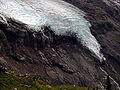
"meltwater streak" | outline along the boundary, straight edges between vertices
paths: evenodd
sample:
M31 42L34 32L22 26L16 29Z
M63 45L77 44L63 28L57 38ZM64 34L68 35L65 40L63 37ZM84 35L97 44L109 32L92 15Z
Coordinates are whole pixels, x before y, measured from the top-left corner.
M109 77L116 85L118 89L120 89L119 85L115 80L115 79L110 76ZM100 70L104 73L105 73L106 76L110 75L104 70L104 69L100 67Z
M1 13L6 16L17 20L22 22L28 25L29 28L32 28L32 30L38 31L42 30L40 29L43 25L47 25L51 26L52 30L54 30L56 35L64 35L69 36L71 35L67 33L69 32L74 33L77 35L77 40L81 42L83 46L84 46L91 52L93 56L102 62L103 58L104 59L103 55L100 51L100 46L99 44L93 35L91 34L90 29L89 27L91 26L89 22L84 18L85 14L83 11L72 5L64 1L60 0L0 0L0 13Z

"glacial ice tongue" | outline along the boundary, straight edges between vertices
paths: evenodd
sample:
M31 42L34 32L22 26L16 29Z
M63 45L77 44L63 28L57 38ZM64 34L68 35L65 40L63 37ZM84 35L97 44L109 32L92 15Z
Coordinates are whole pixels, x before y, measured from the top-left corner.
M38 31L42 30L40 29L43 25L47 25L51 26L52 30L54 30L56 35L62 35L71 36L67 33L69 32L74 33L77 35L77 40L81 42L83 46L84 46L91 52L94 57L98 59L102 62L103 58L104 58L102 53L100 51L100 46L96 39L95 38L91 33L90 30L90 26L91 26L89 22L84 18L85 14L83 11L68 3L61 0L0 0L0 12L3 16L11 18L19 21L28 25L28 27L32 29L33 30Z

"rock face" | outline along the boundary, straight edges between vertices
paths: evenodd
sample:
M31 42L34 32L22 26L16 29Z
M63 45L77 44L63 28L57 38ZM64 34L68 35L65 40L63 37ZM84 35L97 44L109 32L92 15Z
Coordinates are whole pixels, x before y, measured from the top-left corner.
M34 31L34 32L29 29L25 24L10 18L7 18L7 20L3 18L0 19L0 54L0 66L1 68L5 67L8 70L14 71L16 74L21 75L35 75L37 79L41 79L48 82L52 85L75 85L93 87L98 87L100 88L105 87L106 78L107 74L111 76L111 81L113 85L113 88L119 88L120 82L120 30L119 21L120 15L119 10L113 7L111 7L103 1L101 0L89 0L89 2L84 0L64 0L76 6L82 10L87 14L86 18L91 24L92 25L91 29L92 33L96 38L100 44L102 48L101 49L102 53L105 55L106 59L107 60L101 63L93 57L91 55L89 51L82 46L74 36L56 35L53 29L49 26L44 26L41 28L43 32L39 31L39 32Z

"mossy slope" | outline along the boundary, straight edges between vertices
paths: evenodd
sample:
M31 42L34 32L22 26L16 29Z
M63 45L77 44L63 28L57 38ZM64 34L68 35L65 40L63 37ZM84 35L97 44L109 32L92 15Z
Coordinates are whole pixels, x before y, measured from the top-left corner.
M90 88L89 89L85 87L81 87L75 86L76 87L72 86L60 86L52 87L50 86L46 83L40 80L34 80L34 77L19 77L14 74L8 74L0 73L0 90L94 90Z

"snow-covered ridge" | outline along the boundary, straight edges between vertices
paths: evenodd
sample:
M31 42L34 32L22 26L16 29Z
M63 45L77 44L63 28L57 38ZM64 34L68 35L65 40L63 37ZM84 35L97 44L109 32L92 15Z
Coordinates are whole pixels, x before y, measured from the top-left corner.
M38 31L42 30L40 29L43 25L47 25L51 26L52 30L54 30L57 35L63 35L70 36L67 32L76 33L78 41L80 41L84 47L85 46L89 51L91 51L93 56L101 61L104 59L103 55L100 51L100 46L96 39L95 38L91 33L90 30L91 24L84 18L85 14L84 12L76 7L61 0L0 0L0 14L1 12L3 16L15 19L24 23L28 25L28 27L32 29L33 30Z

